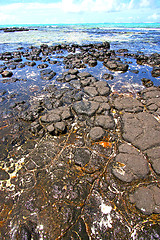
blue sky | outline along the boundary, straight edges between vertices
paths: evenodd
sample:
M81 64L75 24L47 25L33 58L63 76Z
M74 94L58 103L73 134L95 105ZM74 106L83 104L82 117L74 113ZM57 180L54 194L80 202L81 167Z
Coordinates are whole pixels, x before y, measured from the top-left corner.
M13 24L46 24L69 23L97 23L112 22L116 23L118 22L122 23L143 22L160 22L160 0L0 0L0 25Z

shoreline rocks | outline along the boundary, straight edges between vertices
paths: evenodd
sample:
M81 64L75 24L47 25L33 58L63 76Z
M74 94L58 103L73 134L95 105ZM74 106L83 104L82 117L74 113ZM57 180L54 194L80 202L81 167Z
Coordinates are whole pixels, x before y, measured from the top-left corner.
M113 174L122 181L125 182L131 182L136 179L140 178L141 179L145 178L149 172L149 167L147 162L143 155L134 148L131 146L127 144L121 144L118 149L119 149L119 153L116 157L115 159L115 163L112 170Z
M10 28L0 28L0 31L9 32L19 32L26 31L35 30L39 30L35 28L35 29L30 28L18 27L12 27Z
M20 236L30 238L38 237L52 239L64 239L81 237L87 239L118 239L123 238L130 239L136 230L137 238L142 236L149 239L153 234L148 230L144 232L135 226L147 223L148 217L158 224L160 209L159 201L160 191L158 184L160 171L160 124L159 120L160 112L160 87L154 87L148 79L142 79L147 88L138 93L135 98L127 95L114 92L105 80L113 80L113 75L107 73L102 76L103 80L95 77L89 72L75 69L83 68L87 65L93 67L99 61L104 62L107 67L115 71L128 71L128 64L122 62L113 50L109 50L110 45L106 43L87 45L57 45L50 47L44 43L40 48L30 47L30 52L5 53L0 56L1 60L8 62L12 66L13 62L20 63L23 58L27 58L27 68L38 69L39 73L39 79L50 80L57 74L49 64L51 60L53 64L57 64L50 56L57 51L61 54L63 50L70 52L60 67L70 69L63 72L47 86L43 92L36 94L29 100L11 102L9 109L0 127L3 135L7 129L11 135L5 136L0 147L3 153L0 160L0 187L2 191L1 200L3 214L1 224L2 234L10 239ZM158 54L151 58L134 55L140 63L145 64L153 59L158 59ZM13 94L9 95L7 91L1 90L2 103L17 96ZM119 56L130 56L125 48L118 51ZM11 78L7 77L3 83L11 82L14 84L19 78ZM1 65L1 74L6 70L4 65ZM154 226L150 220L149 229ZM77 47L82 53L76 53ZM3 212L3 208L8 210Z

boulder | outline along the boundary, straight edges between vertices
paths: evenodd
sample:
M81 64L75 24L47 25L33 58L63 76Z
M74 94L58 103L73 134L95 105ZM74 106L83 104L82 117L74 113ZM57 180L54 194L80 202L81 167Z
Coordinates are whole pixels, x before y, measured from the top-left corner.
M160 75L160 67L153 67L153 70L151 72L152 76L155 77L159 77Z
M122 111L122 110L126 112L142 112L144 108L141 102L136 99L135 99L131 97L120 96L116 98L114 102L114 105L117 110Z
M91 76L91 74L87 72L80 72L82 73L78 73L77 75L80 79L84 79Z
M10 71L6 71L8 70L4 71L1 73L2 77L5 77L3 78L8 77L12 77L13 73Z
M74 157L74 162L75 164L81 166L79 167L84 167L90 160L91 154L89 150L85 148L78 148L75 150Z
M127 113L125 113L122 118L123 127L122 128L123 133L122 135L124 139L125 140L131 143L135 146L143 151L144 150L155 147L155 146L160 145L160 125L158 121L150 114L146 112L142 112L133 114Z
M114 165L112 171L113 174L122 181L126 182L130 182L136 179L141 179L145 177L146 177L149 172L149 167L147 161L142 154L138 150L131 146L127 144L121 144L118 149L119 150L119 154L116 156Z
M97 141L101 139L104 135L105 131L100 127L94 127L90 130L89 135L90 137L93 141Z
M98 102L90 101L78 101L74 103L73 106L73 110L79 115L86 115L91 116L95 114L99 107L99 103Z
M105 129L113 129L115 125L114 122L113 118L112 117L108 115L109 116L103 115L98 115L97 117L96 115L95 121L95 125L98 126L99 126Z
M146 150L145 152L147 155L155 172L158 174L160 174L160 146L156 146L158 147L155 147L151 149Z
M86 87L84 87L84 92L88 94L89 96L94 97L98 95L98 93L96 89L96 87L88 86Z
M40 72L41 76L42 79L45 80L50 80L57 74L55 72L50 69L47 69L43 70Z
M153 213L160 213L160 200L159 202L160 196L160 188L155 185L149 185L147 186L141 186L137 188L133 194L130 194L130 200L133 204L134 202L136 206L143 214L148 215L149 215Z

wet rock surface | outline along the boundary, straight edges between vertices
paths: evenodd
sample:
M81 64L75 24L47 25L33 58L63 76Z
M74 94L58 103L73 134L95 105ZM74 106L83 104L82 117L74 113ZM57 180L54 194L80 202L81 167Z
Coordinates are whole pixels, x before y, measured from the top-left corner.
M18 94L7 90L0 90L0 100L2 97L2 114L0 142L0 187L1 191L0 200L0 238L5 239L115 239L160 239L159 226L160 206L159 202L160 196L159 178L160 170L160 124L159 120L160 113L159 109L160 87L151 86L148 80L143 81L148 84L145 89L135 94L121 94L113 91L108 81L113 79L113 75L108 73L100 79L90 72L88 67L95 68L101 60L105 66L112 71L119 71L124 72L128 70L129 65L120 60L113 50L109 50L110 44L106 42L105 43L82 46L57 45L50 47L44 43L40 48L32 47L26 52L5 53L0 55L1 60L5 62L14 59L18 64L24 57L28 60L24 68L33 73L30 77L34 77L34 71L38 71L37 78L45 82L45 89L39 91L36 96L35 91L39 87L35 85L29 86L33 94L30 98L18 99ZM153 60L157 65L159 55L154 55L149 58L143 55L134 55L137 62L154 67ZM58 61L51 57L56 51L62 54L64 50L70 53L63 58L63 63L59 66ZM24 81L15 81L8 76L3 84L19 84ZM119 56L130 56L125 48L118 51ZM2 64L1 75L6 69ZM57 73L64 68L60 75ZM25 87L29 84L28 78ZM54 65L54 69L48 64ZM82 69L88 66L86 71ZM3 108L7 104L7 109ZM46 84L48 80L50 84Z

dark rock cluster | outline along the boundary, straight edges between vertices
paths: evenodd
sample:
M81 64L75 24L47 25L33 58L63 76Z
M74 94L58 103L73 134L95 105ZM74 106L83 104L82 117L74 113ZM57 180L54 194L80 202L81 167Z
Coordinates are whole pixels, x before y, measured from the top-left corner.
M106 80L113 79L113 74L105 73L102 80L95 77L88 71L84 71L85 66L94 67L99 60L110 70L123 72L128 70L128 64L121 61L113 50L109 50L110 44L106 43L84 45L80 46L76 44L70 45L63 44L50 47L44 44L37 48L32 46L27 51L23 50L11 53L7 52L0 55L0 59L6 63L0 66L0 72L5 84L9 81L13 84L20 79L12 77L13 65L17 67L38 68L40 78L45 81L54 79L37 97L33 96L27 101L15 101L10 104L8 118L3 121L2 130L9 128L12 135L12 149L8 137L2 139L0 162L0 187L2 191L0 198L2 212L0 225L2 238L11 239L109 239L141 239L155 239L160 237L158 229L159 224L160 204L159 200L160 196L159 178L160 170L160 125L159 121L160 111L160 88L153 86L152 82L147 79L142 80L146 88L133 96L126 94L120 94L113 92ZM143 55L131 54L141 64L148 64L157 69L159 65L159 54L154 54L150 58ZM57 52L61 55L64 50L68 52L61 63L65 70L59 75L48 64L56 65L59 61L52 59L52 54ZM126 49L118 49L119 56L132 56ZM13 127L7 122L9 117L14 119L16 123ZM6 91L0 89L0 97L5 99ZM25 137L22 143L22 127ZM77 49L82 50L77 53Z
M0 31L9 32L20 32L24 31L37 30L37 29L28 28L20 27L13 27L9 28L0 28Z
M153 67L152 74L153 77L159 77L160 75L160 54L156 53L155 53L150 56L140 55L136 56L137 62L140 64L146 65L145 64Z

